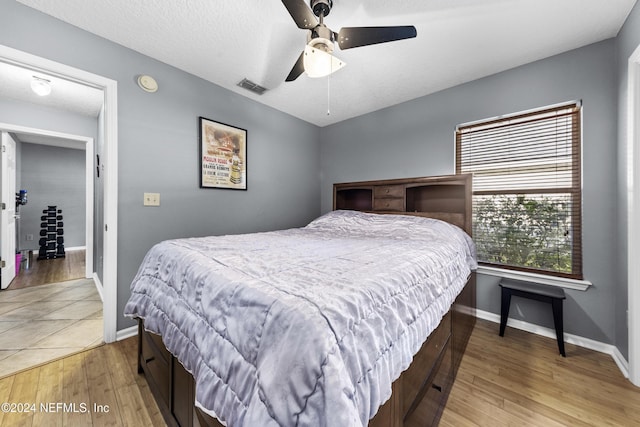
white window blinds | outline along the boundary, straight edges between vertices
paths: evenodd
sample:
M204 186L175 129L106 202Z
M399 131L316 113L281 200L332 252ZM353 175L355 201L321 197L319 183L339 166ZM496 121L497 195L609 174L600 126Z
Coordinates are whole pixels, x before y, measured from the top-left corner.
M572 103L531 112L459 126L456 132L456 173L473 173L473 233L481 263L500 267L582 279L581 220L581 128L580 105Z

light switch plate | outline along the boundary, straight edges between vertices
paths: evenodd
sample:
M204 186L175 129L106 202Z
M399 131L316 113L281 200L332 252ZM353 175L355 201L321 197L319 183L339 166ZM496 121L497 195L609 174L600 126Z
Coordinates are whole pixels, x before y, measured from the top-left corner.
M144 193L144 197L143 202L144 206L160 206L160 193Z

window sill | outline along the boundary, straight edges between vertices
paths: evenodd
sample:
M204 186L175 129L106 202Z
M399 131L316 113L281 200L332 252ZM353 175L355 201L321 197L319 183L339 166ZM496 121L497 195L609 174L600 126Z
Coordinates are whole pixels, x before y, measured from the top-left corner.
M479 266L476 273L495 276L517 280L521 280L533 282L541 284L576 290L585 291L593 284L587 280L580 280L557 277L547 275L524 272L503 269L485 266Z

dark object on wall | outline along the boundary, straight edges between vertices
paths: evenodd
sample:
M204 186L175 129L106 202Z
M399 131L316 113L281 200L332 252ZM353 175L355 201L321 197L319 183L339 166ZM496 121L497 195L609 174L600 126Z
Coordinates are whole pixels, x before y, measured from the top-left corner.
M16 193L16 206L25 205L27 204L27 190L20 190L19 193Z
M62 218L62 210L58 210L56 206L49 206L43 212L40 235L39 244L40 244L38 260L53 259L65 257L64 240L63 236L64 232Z

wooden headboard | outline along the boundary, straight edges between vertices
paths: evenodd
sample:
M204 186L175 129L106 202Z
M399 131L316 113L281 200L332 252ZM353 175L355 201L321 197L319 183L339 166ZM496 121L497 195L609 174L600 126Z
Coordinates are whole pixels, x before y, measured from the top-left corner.
M458 226L465 230L468 234L472 236L471 204L472 178L470 174L440 176L355 182L345 183L336 183L333 187L333 209L353 210L377 213L385 213L415 215L443 220Z

